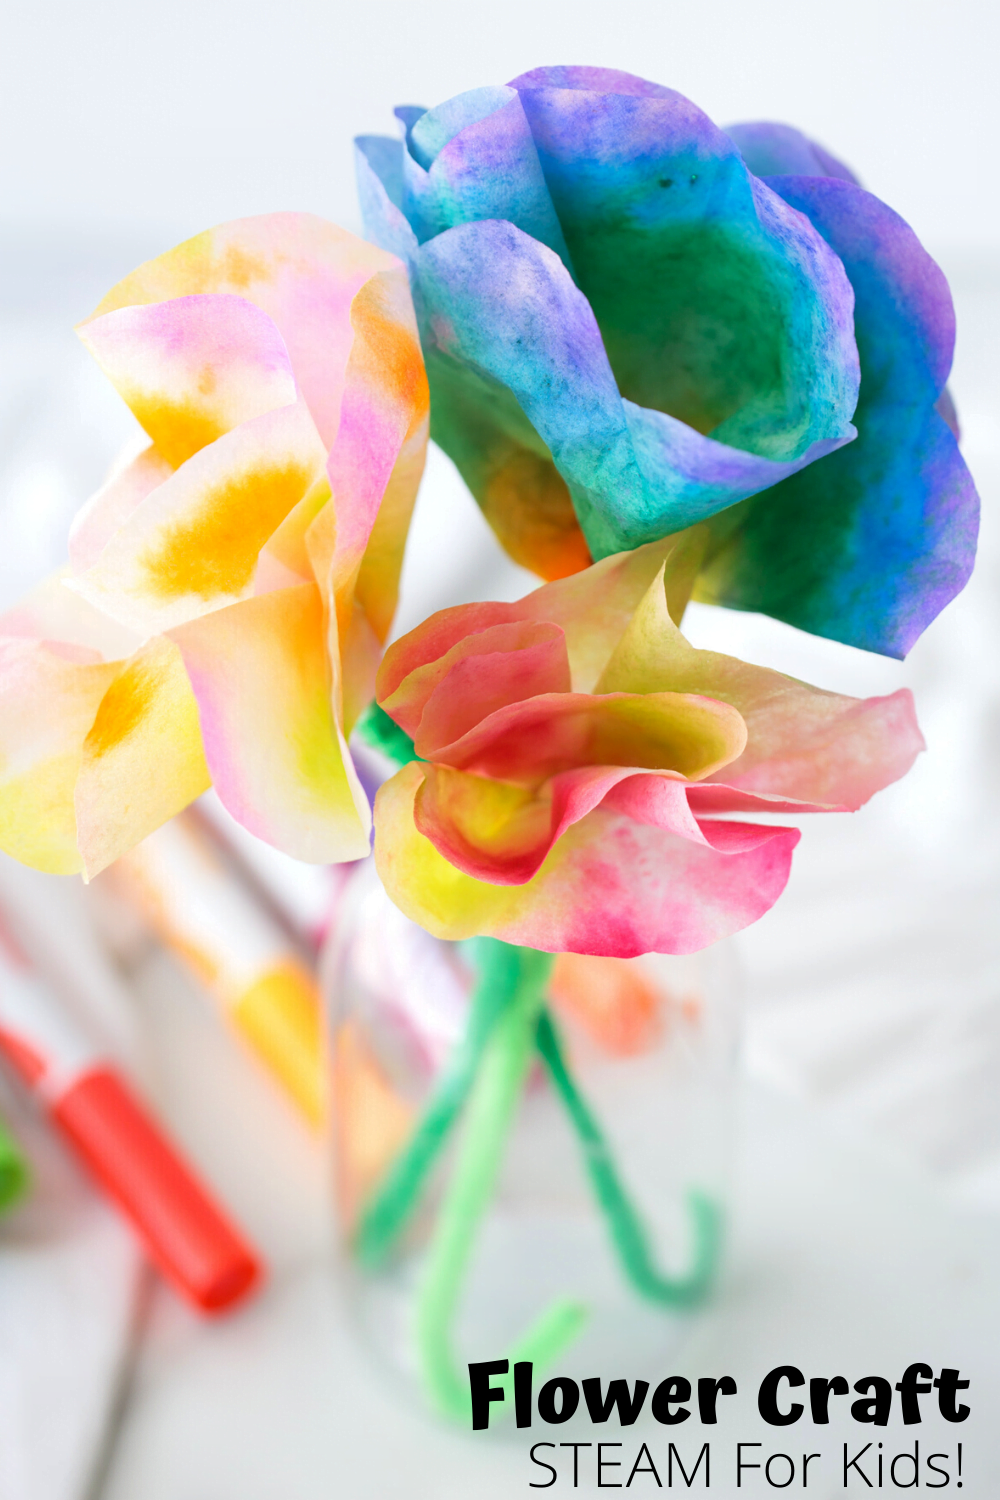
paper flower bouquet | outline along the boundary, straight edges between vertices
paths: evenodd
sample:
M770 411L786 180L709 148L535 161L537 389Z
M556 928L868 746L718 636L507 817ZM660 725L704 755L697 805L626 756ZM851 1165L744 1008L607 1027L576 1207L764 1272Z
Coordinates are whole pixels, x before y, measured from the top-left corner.
M906 224L825 151L785 125L747 124L722 131L676 92L608 69L551 67L425 109L397 109L404 138L361 137L357 157L367 243L311 216L284 213L221 226L137 269L80 327L81 336L137 418L149 442L79 512L65 569L0 620L0 846L38 869L95 875L211 786L248 830L302 861L362 861L375 838L368 962L404 955L380 1016L342 1010L334 1024L333 1108L340 1134L346 1238L362 1266L380 1268L417 1246L410 1297L414 1356L436 1406L459 1415L469 1404L451 1328L519 1111L544 1096L580 1150L583 1180L621 1282L641 1308L683 1307L705 1292L717 1254L719 1215L713 1196L688 1183L688 1267L667 1272L655 1253L657 1203L639 1201L623 1135L586 1094L587 1051L614 1060L620 1092L670 1086L643 1061L663 1046L664 956L696 955L758 919L782 894L799 830L774 818L855 809L906 772L923 744L908 691L869 701L843 697L687 643L681 625L689 598L766 614L822 636L900 657L966 581L973 561L978 508L946 386L955 328L946 281ZM520 600L446 608L388 647L405 542L424 462L429 420L505 550L546 582ZM555 1294L506 1356L546 1363L575 1339L585 1320L565 1245L553 1258ZM387 774L371 806L350 746L376 746ZM347 943L336 982L361 983Z

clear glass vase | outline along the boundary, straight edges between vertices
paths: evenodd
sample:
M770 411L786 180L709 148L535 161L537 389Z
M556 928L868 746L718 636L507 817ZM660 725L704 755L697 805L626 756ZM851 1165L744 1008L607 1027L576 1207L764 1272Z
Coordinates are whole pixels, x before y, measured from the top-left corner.
M552 1374L660 1377L710 1293L723 1245L730 1161L737 1029L736 974L731 942L685 958L651 955L627 961L566 955L554 959L482 940L451 944L431 937L390 903L370 863L353 879L324 965L333 1065L332 1112L340 1241L354 1309L380 1360L420 1390L429 1407L461 1420L468 1412L468 1361L532 1359L536 1383Z

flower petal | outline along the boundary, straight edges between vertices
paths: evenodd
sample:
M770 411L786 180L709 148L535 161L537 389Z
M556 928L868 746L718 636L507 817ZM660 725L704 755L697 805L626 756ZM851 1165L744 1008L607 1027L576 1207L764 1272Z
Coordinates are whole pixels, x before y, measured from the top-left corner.
M681 419L622 400L593 310L557 256L510 224L490 221L453 228L422 247L416 256L421 291L438 358L427 360L435 403L434 437L449 451L492 522L497 503L486 488L498 478L504 495L512 488L510 443L544 461L549 453L565 482L592 554L599 557L674 532L773 484L854 437L848 419L857 393L848 287L837 304L836 336L851 349L812 372L802 385L822 406L831 385L830 412L802 428L803 440L776 460L703 435ZM450 401L461 384L462 402L453 417L465 432L456 448L449 439ZM507 389L524 415L516 420L495 396L498 387ZM497 470L490 432L500 426L504 438L496 452L507 468ZM479 454L478 467L466 462L470 443ZM479 416L465 408L479 401Z
M860 700L818 690L781 674L716 653L697 650L688 643L669 616L661 578L654 579L598 683L598 691L649 693L698 691L733 706L746 721L747 739L745 751L726 767L724 781L730 786L809 803L857 808L879 790L904 775L924 745L908 689L883 698Z
M458 738L488 714L510 702L519 701L546 692L569 692L571 683L563 630L548 621L513 621L469 632L436 660L411 670L397 691L382 698L382 706L411 738L419 732L427 745L444 745Z
M684 779L674 772L639 772L630 767L585 767L558 775L536 791L453 769L447 765L425 765L423 783L417 793L413 809L416 826L450 862L471 876L497 884L524 884L537 872L557 840L574 824L602 805L701 844L710 843L689 808Z
M212 441L246 421L296 401L297 390L289 356L279 332L267 314L242 297L206 294L176 298L165 302L121 308L90 320L78 330L82 339L133 412L166 462L174 469Z
M418 241L402 210L404 190L403 169L405 150L403 143L390 137L367 135L355 138L355 163L362 218L370 238L388 252L396 255L409 268L418 247ZM412 288L418 319L420 315L419 289L415 284Z
M92 606L67 585L68 571L63 569L45 579L0 616L0 636L21 636L43 643L66 659L112 661L129 657L141 644L141 638Z
M354 337L350 308L356 292L377 272L392 269L396 262L385 252L312 214L278 213L231 222L199 235L138 268L109 293L92 317L125 307L200 294L228 294L248 299L272 320L285 342L297 380L327 449L331 448L338 430L347 363Z
M178 647L164 637L154 637L121 666L105 692L86 738L75 793L78 844L88 879L102 870L202 794L211 784L202 744L196 703Z
M181 651L197 699L207 760L220 798L239 822L263 839L299 859L323 863L361 858L369 851L370 811L331 707L336 684L331 685L325 647L325 619L319 591L310 583L253 597L185 624L171 632Z
M771 186L814 223L843 261L856 291L855 324L862 371L856 442L714 521L711 558L696 595L708 601L767 613L810 632L901 658L934 617L963 587L973 566L978 520L978 497L951 430L936 408L951 364L954 328L952 303L944 277L903 220L879 200L849 182L825 178L772 178Z
M354 296L350 311L354 340L351 348L337 434L327 464L335 524L328 557L321 546L309 548L318 582L329 587L342 617L348 602L357 597L378 637L385 639L395 609L404 545L424 461L429 397L425 372L405 271L396 264L371 276ZM366 550L377 526L376 548L366 559Z
M518 86L580 287L594 311L622 394L637 405L667 413L725 444L780 462L802 458L817 441L844 439L857 395L857 357L851 324L852 295L842 267L810 226L749 174L732 142L692 102L669 90L636 93L581 87L579 77L570 89L521 82Z
M794 127L775 122L755 121L727 126L725 132L737 147L748 169L759 178L781 175L835 177L860 185L854 173L840 160Z
M108 663L74 661L43 643L24 638L0 638L0 847L19 861L51 873L66 874L80 871L83 862L78 851L74 793L85 741L105 692L116 676L116 666Z
M743 847L728 854L600 807L570 828L555 846L536 875L524 885L498 885L475 879L450 864L416 828L412 806L426 769L412 762L381 788L376 801L376 864L387 891L404 913L438 936L456 940L483 933L550 952L582 952L623 958L650 951L691 953L756 921L777 899L787 880L797 829L749 828L742 835Z
M458 95L437 108L425 111L407 132L408 149L403 158L403 210L421 243L457 224L489 219L508 220L552 249L569 265L564 237L548 191L528 121L516 90L489 86Z
M269 537L321 472L326 454L305 404L301 401L248 421L199 452L139 504L87 572L74 580L74 586L93 604L142 634L158 633L209 610L223 606L252 593L258 556Z
M594 92L625 96L673 99L676 93L667 87L620 70L600 67L573 65L541 66L527 71L511 81L509 87L521 90L554 89Z
M83 505L74 518L69 532L69 558L72 571L77 574L85 572L96 563L105 546L143 500L173 473L173 468L154 446L150 445L110 476L103 486Z
M681 619L701 557L701 534L695 530L603 559L583 572L545 585L511 604L491 602L456 606L436 613L390 646L378 674L378 699L395 718L412 699L422 709L426 694L421 684L433 685L441 674L443 658L466 638L520 620L557 624L565 637L573 690L591 692L656 573L664 569L669 606L674 617ZM409 733L415 732L418 718L397 719ZM412 673L415 679L413 687L402 688Z
M537 785L550 776L585 766L624 766L671 770L691 779L701 779L740 756L746 742L746 727L739 713L725 703L693 693L613 693L591 695L562 692L544 694L499 708L449 745L427 744L421 727L413 745L418 756L507 780Z

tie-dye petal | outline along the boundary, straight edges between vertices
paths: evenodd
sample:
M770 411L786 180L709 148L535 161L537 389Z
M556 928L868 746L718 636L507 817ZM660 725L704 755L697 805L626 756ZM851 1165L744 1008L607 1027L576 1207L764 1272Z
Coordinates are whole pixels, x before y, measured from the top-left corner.
M419 241L403 212L404 183L403 178L404 144L390 137L365 135L355 138L355 165L363 220L370 238L388 252L395 255L410 269ZM411 289L414 295L414 304L420 317L419 288L415 284Z
M495 710L455 741L441 745L424 740L422 724L414 743L416 753L426 759L524 784L537 784L551 776L586 765L643 767L674 770L691 779L702 779L739 756L746 743L746 728L739 713L726 704L699 695L671 693L609 693L589 695L565 692L545 694ZM461 692L467 679L459 672L454 687ZM442 695L450 691L447 677L436 691Z
M427 396L423 395L415 403L413 418L400 447L381 499L356 576L355 595L380 644L384 644L390 630L398 601L400 581L407 535L425 465L429 428Z
M6 668L0 673L0 717L8 736L0 761L12 779L0 795L0 846L38 868L93 875L204 791L209 784L194 697L177 648L160 636L140 644L134 636L65 587L64 576L56 574L0 618L0 652Z
M797 829L745 827L742 847L726 853L600 807L569 828L532 879L521 885L500 885L472 878L450 863L415 826L413 806L425 769L413 762L380 788L376 801L375 863L388 892L404 913L438 936L457 940L482 933L549 952L578 952L626 958L650 951L691 953L752 923L774 903L787 882L792 851L799 837Z
M701 692L730 705L743 716L748 734L746 747L719 778L729 786L812 804L858 809L877 791L906 774L925 742L917 725L911 692L905 688L887 697L861 700L819 690L776 672L720 654L692 648L671 619L666 604L662 576L656 577L637 609L598 683L598 692Z
M490 219L509 220L569 262L564 237L545 180L531 130L517 92L510 88L486 88L458 96L437 109L425 111L407 132L407 151L402 155L403 210L420 243L457 224Z
M120 668L103 697L83 745L83 756L75 791L78 844L87 878L95 875L202 794L211 784L202 744L197 707L178 647L163 637L154 637Z
M548 89L610 94L614 96L674 100L681 97L667 87L621 70L584 65L547 65L526 71L510 82L510 87L522 91Z
M198 704L205 752L215 788L226 807L252 833L299 859L319 863L356 859L369 852L370 812L331 706L330 663L326 654L323 607L316 585L306 584L253 597L190 622L170 632L182 653Z
M775 122L756 121L740 123L726 127L726 133L736 146L748 170L760 179L779 175L835 177L860 185L854 173L834 155L792 126Z
M396 266L373 275L352 299L351 316L355 336L347 367L347 380L337 436L326 463L335 519L335 543L330 554L326 581L317 570L317 582L327 583L342 619L346 600L355 594L364 555L384 502L387 512L380 532L377 562L366 575L365 598L372 605L372 625L384 638L394 613L403 546L423 466L429 396L405 272Z
M570 88L530 74L506 90L476 90L413 119L401 153L372 137L359 141L359 176L368 232L406 257L413 278L434 397L432 435L450 452L511 555L549 577L563 576L588 560L572 515L574 506L591 552L598 556L679 528L749 495L849 440L857 386L850 290L839 263L809 226L748 173L730 140L679 94L645 85L617 92L621 79L578 71ZM588 450L582 426L599 424Z
M593 309L556 254L509 223L489 221L450 229L422 247L416 256L422 296L437 353L460 371L470 370L480 388L508 390L536 434L537 454L549 453L566 484L591 554L599 557L682 529L776 482L854 438L849 419L856 399L856 361L850 329L850 288L839 286L829 321L843 350L841 382L812 379L812 390L834 385L822 418L801 418L802 441L788 441L785 453L767 443L779 456L743 449L706 435L666 411L650 410L622 398ZM439 364L429 362L433 384Z
M857 396L857 366L850 321L852 298L842 267L815 233L748 173L728 137L688 100L672 92L637 95L582 88L579 78L570 89L517 81L580 287L595 312L622 395L642 406L667 413L723 443L780 461L797 459L822 440L843 439Z
M418 239L402 211L404 147L401 143L385 137L363 136L355 141L357 178L363 218L368 236L407 264L434 398L431 415L431 435L454 460L506 551L516 561L546 578L563 578L585 567L592 561L565 482L553 464L551 455L510 392L437 352L429 338L430 329L417 269Z
M267 592L260 585L260 573L265 564L271 563L296 577L297 581L316 581L307 539L313 523L331 500L332 494L328 477L324 471L316 478L303 497L292 509L270 537L262 550L256 583L256 592Z
M176 298L167 302L119 308L81 326L80 336L169 465L175 469L208 444L248 420L295 402L298 395L289 355L271 318L243 298L229 295L202 295Z
M806 630L892 656L903 657L928 624L965 585L974 560L979 500L951 429L936 409L951 365L955 318L945 278L904 221L873 196L844 180L785 177L771 180L776 191L809 217L841 257L856 289L856 331L862 366L857 443L716 520L710 561L697 590L702 599L770 614Z
M542 693L569 692L571 684L564 632L552 622L515 620L470 629L470 617L479 612L474 605L447 612L463 617L453 623L464 627L461 638L435 660L410 670L395 691L382 697L382 705L411 738L419 733L427 745L444 745L457 738L495 709ZM390 672L380 679L384 684L397 663L390 661Z
M205 232L138 268L109 293L88 322L120 308L203 294L228 294L248 300L275 324L288 351L297 382L327 448L331 447L338 431L347 364L354 338L350 309L355 295L373 274L394 269L392 256L330 223L309 214L279 213L231 222Z
M635 611L657 573L664 573L668 606L674 619L682 618L701 556L701 537L696 530L601 560L584 572L548 584L511 603L487 602L456 606L434 614L387 649L378 673L378 699L412 738L427 698L444 672L447 655L466 640L493 628L526 621L559 626L564 638L570 670L571 690L591 693Z
M699 527L689 531L604 559L582 574L553 582L532 592L515 605L525 618L550 620L559 624L565 634L574 691L593 691L601 673L657 572L663 572L668 611L677 623L683 618L702 557L707 534Z
M73 583L92 604L141 633L161 632L198 615L248 596L253 590L258 557L262 547L321 472L326 455L306 406L301 401L251 420L201 450L141 502L108 543L93 566Z
M95 564L104 548L133 512L149 494L171 476L173 468L154 446L150 445L113 474L99 490L83 505L72 523L69 535L69 559L73 573L84 573Z
M554 840L553 827L558 821L549 784L537 789L463 771L444 765L426 765L414 802L414 826L457 870L495 884L522 884L536 872Z
M69 569L61 569L44 580L0 616L0 636L18 636L49 644L67 659L114 661L131 656L142 643L142 638L92 606L67 585Z
M25 863L50 873L65 874L80 871L84 865L77 844L74 792L83 756L83 745L105 693L116 675L116 666L95 660L96 653L23 638L7 637L0 642L0 848Z
M414 800L414 824L450 862L469 875L498 884L524 884L535 875L554 845L570 827L603 804L643 822L706 845L710 843L689 806L685 779L677 772L639 773L632 767L587 766L555 776L536 790L434 764L424 767L424 780ZM729 825L715 824L715 831Z

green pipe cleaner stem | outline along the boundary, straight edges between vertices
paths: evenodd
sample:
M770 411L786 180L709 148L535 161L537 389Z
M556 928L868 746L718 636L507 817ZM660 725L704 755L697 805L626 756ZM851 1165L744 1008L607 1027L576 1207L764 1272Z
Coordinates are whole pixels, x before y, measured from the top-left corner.
M537 1019L553 958L533 950L505 946L506 970L495 977L503 982L503 1013L493 1031L470 1097L459 1153L437 1219L418 1286L415 1314L415 1334L422 1376L432 1400L442 1413L457 1419L467 1418L471 1410L467 1376L453 1354L451 1332L479 1226L492 1198L507 1139L533 1059ZM587 1316L586 1308L570 1298L558 1298L532 1324L509 1354L510 1365L527 1358L540 1367L550 1364L577 1335Z
M674 1307L692 1306L706 1294L718 1263L722 1224L720 1209L710 1196L694 1189L688 1197L695 1242L692 1268L686 1276L668 1277L657 1271L640 1215L629 1199L600 1126L573 1081L548 1012L539 1006L535 1042L580 1140L590 1180L623 1270L637 1292L646 1299ZM507 998L500 954L532 953L483 938L480 978L473 996L466 1035L405 1150L393 1165L378 1195L363 1215L354 1243L361 1261L376 1266L385 1256L412 1214L427 1174L436 1161L472 1088L481 1060ZM356 726L362 737L399 765L417 758L411 738L373 701ZM454 1303L438 1330L445 1329L435 1346L439 1405L463 1415L468 1401L460 1382L456 1388L447 1343L447 1329ZM570 1301L553 1305L551 1331L545 1332L545 1315L533 1332L546 1345L551 1337L568 1342L561 1328L562 1308L579 1323L586 1314ZM524 1351L530 1344L523 1341L515 1357L544 1359Z
M630 1200L615 1165L611 1149L594 1116L574 1082L565 1061L553 1021L543 1008L536 1023L536 1045L580 1140L595 1196L606 1220L619 1261L633 1287L644 1298L667 1306L686 1307L698 1302L707 1291L717 1265L721 1238L721 1213L716 1203L707 1195L694 1189L687 1196L693 1223L695 1246L692 1268L686 1276L668 1278L656 1269L641 1216Z
M442 1150L473 1085L484 1051L499 1017L508 1004L516 978L516 965L511 956L519 951L492 939L479 940L479 977L471 998L467 1028L407 1144L391 1165L377 1193L363 1211L354 1236L354 1251L363 1265L375 1268L385 1259L414 1211L426 1178Z
M415 760L423 760L415 752L412 739L405 732L376 701L372 700L356 721L354 731L370 745L401 767Z

